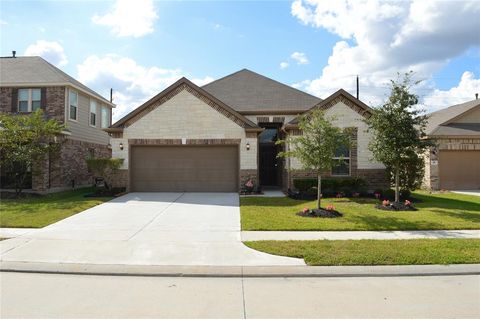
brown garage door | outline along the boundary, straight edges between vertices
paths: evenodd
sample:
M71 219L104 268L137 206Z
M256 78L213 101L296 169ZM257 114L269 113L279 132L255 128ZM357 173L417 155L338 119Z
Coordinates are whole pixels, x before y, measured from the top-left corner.
M132 191L154 192L152 191L171 192L236 192L238 188L238 145L230 146L132 146L130 152L131 187Z
M480 188L480 151L440 151L439 156L439 175L440 187L443 189L449 189L456 190L463 189L476 189Z

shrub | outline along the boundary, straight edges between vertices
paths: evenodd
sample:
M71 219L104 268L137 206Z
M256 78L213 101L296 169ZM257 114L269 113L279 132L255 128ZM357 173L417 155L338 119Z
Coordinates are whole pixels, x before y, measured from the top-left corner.
M124 160L123 159L105 158L87 158L86 163L89 170L97 177L101 177L104 179L106 188L109 189L111 188L112 180L115 173L122 165Z
M322 191L323 197L330 197L335 196L339 193L341 193L350 198L354 193L365 194L367 191L367 185L366 181L360 178L346 178L336 179L331 178L329 179L322 179ZM302 193L313 194L316 189L317 183L317 179L313 178L308 178L304 179L294 179L293 183L295 188Z

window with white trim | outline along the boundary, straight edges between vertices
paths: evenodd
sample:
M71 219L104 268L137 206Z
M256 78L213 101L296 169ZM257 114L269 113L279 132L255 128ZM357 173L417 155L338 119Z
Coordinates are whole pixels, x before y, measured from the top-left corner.
M97 105L96 101L91 99L90 102L90 126L96 127L96 121Z
M37 110L41 107L41 89L19 89L18 92L18 112L33 112Z
M102 128L106 128L109 127L110 121L110 115L109 108L105 106L102 106L101 111L101 126Z
M69 93L69 119L72 120L77 120L78 102L78 93L70 90Z
M350 174L350 150L348 147L344 146L339 146L341 147L338 147L333 158L334 159L334 163L332 166L332 170L331 175L334 176L349 176Z

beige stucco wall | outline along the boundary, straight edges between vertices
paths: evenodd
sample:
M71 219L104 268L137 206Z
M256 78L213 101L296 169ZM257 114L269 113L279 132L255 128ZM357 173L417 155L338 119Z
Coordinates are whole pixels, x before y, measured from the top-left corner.
M245 129L240 126L202 101L185 90L184 90L163 104L153 110L124 130L123 139L111 138L112 150L112 156L116 158L122 158L125 160L123 166L124 169L128 168L128 139L225 139L241 139L240 152L240 169L257 169L257 142L256 138L246 138ZM122 152L118 146L121 141L125 147ZM250 142L250 150L246 151L246 143Z
M325 112L325 116L335 118L334 124L339 127L343 128L352 127L358 127L357 140L358 141L357 150L358 169L381 169L385 168L383 164L372 159L373 157L372 153L368 150L368 145L371 138L371 133L367 132L367 126L363 121L364 118L358 113L342 102L339 102L330 108ZM290 168L295 169L301 169L302 167L301 163L296 159L292 158L290 161Z

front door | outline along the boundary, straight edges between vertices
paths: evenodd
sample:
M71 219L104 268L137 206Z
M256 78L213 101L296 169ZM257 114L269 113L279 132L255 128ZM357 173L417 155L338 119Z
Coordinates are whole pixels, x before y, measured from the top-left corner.
M278 139L278 127L266 127L264 131L259 135L259 168L260 182L262 186L279 186L278 177L278 161L277 157L278 153L278 147L275 143Z

